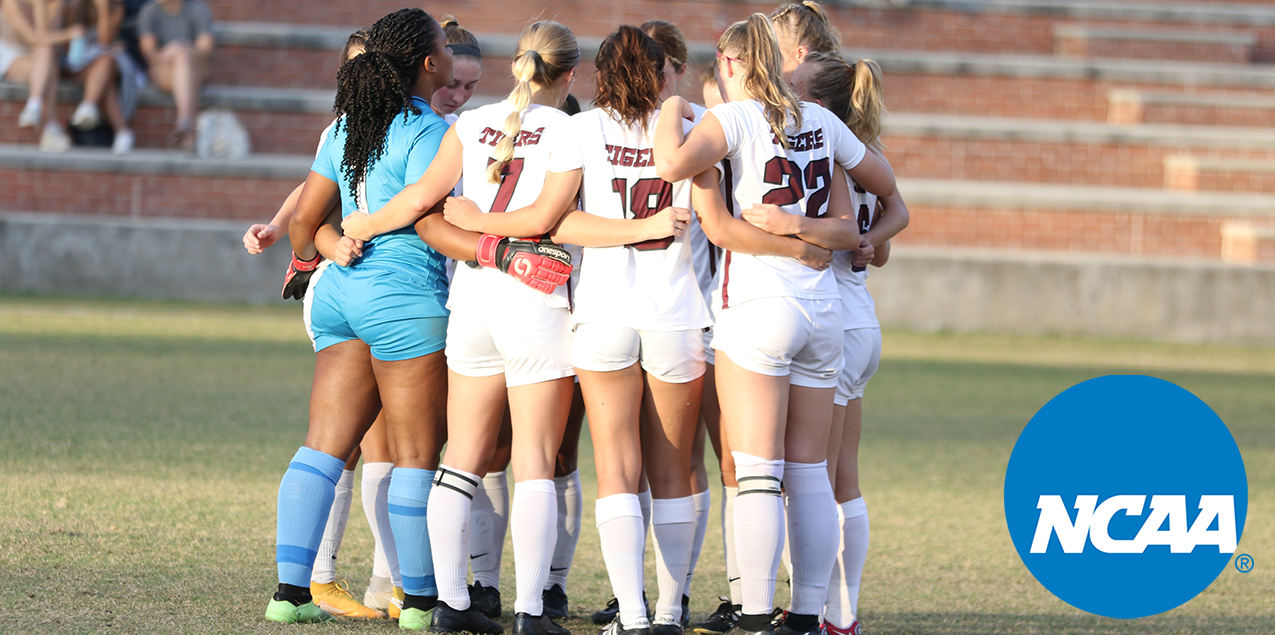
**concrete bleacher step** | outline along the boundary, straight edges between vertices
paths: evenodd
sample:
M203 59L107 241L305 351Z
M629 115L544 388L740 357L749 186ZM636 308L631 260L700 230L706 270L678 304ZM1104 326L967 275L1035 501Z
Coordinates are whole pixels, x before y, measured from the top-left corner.
M1228 63L1250 63L1259 38L1252 33L1208 31L1156 30L1101 27L1078 24L1063 24L1054 26L1055 53L1061 56L1156 59L1172 59Z
M1245 158L1202 156L1191 154L1172 154L1164 157L1164 186L1168 189L1184 191L1208 190L1213 191L1250 191L1275 193L1275 158Z
M1226 91L1189 92L1158 90L1142 90L1127 88L1113 88L1108 93L1108 121L1114 124L1135 124L1145 122L1162 122L1264 126L1275 125L1275 91L1263 91L1252 93L1237 93Z
M1255 264L1275 262L1275 227L1258 225L1243 221L1226 221L1221 225L1222 241L1222 260L1231 263Z
M1220 260L1222 256L1222 224L1237 221L1259 228L1275 227L1275 196L1221 192L1172 193L1163 189L899 178L899 188L912 214L909 229L896 240L902 244L982 248L990 250L1021 249L1084 252L1139 256L1188 257Z
M1167 6L1158 2L1101 2L1094 0L913 0L898 7L883 3L837 1L824 3L833 20L846 35L845 40L866 47L940 51L947 50L988 53L1047 54L1054 52L1053 26L1080 22L1102 28L1176 26L1191 25L1250 29L1264 41L1258 48L1269 47L1268 37L1275 36L1275 8L1259 5L1240 5L1199 2ZM655 16L678 24L690 39L713 41L726 26L756 11L768 13L779 4L773 0L737 0L732 2L621 0L604 3L581 3L575 0L553 0L532 4L507 0L477 0L430 9L437 13L451 12L467 27L514 34L533 19L556 19L569 25L577 35L603 36L621 24L638 24ZM367 25L403 5L389 0L365 0L355 3L338 0L312 0L304 10L281 16L277 8L264 1L210 0L213 16L219 20L271 22L288 21L327 25Z
M1166 157L1188 153L1205 161L1261 163L1275 161L1275 131L1234 127L1165 125L1117 126L1097 122L892 112L886 119L883 137L887 154L897 174L926 178L1160 187L1166 182ZM1233 180L1220 187L1202 185L1196 189L1269 191L1258 180L1248 184Z

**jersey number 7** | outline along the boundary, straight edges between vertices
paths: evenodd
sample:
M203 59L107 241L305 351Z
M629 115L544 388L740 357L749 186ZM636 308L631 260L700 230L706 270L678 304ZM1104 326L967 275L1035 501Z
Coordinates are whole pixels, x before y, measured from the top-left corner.
M658 178L647 178L636 180L630 189L626 178L614 178L612 182L613 191L620 195L622 209L626 218L637 219L647 218L672 205L672 184ZM649 240L629 245L638 250L665 250L673 243L673 236L665 238Z

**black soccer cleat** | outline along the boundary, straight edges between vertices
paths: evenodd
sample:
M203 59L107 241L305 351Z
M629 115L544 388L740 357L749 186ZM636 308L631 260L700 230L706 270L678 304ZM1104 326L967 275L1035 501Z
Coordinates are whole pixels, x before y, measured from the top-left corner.
M494 619L499 618L502 612L501 596L498 588L485 586L477 581L468 587L471 605L488 618Z
M472 604L468 609L462 611L451 608L446 603L439 601L434 609L431 625L429 629L431 633L472 633L478 635L503 635L503 627L482 613L477 606Z
M654 622L651 627L651 635L684 635L684 628L680 623L674 622Z
M608 625L619 615L619 606L617 598L613 597L608 602L606 607L596 612L591 615L591 620L594 624L603 625ZM645 592L643 592L643 605L647 608L648 618L650 612L648 603Z
M774 635L823 635L817 615L803 615L795 614L784 611L783 616L783 622L774 628Z
M553 619L564 619L568 617L568 599L563 587L557 584L552 584L549 588L544 590L542 594L543 606L544 614Z
M689 596L684 594L682 597L680 625L684 631L686 629L690 627L690 617L689 606L690 600Z
M742 613L742 606L738 604L732 604L729 597L720 596L721 603L717 609L705 620L695 625L693 632L703 635L721 635L735 627Z
M569 630L555 623L545 614L534 616L521 612L515 614L513 629L513 635L571 635Z

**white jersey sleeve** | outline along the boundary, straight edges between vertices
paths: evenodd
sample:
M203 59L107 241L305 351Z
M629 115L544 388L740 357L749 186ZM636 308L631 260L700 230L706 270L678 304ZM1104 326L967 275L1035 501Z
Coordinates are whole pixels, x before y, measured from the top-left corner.
M523 111L522 124L515 142L514 157L506 167L500 182L495 184L487 182L486 173L496 145L504 136L503 125L512 108L507 100L462 113L454 127L463 147L463 184L465 195L485 213L511 212L534 203L543 188L555 128L569 118L557 108L533 104ZM474 269L458 265L451 287L448 308L474 303L491 302L494 298L503 303L528 304L566 309L569 304L566 286L560 286L551 294L545 294L530 288L510 276L489 268Z

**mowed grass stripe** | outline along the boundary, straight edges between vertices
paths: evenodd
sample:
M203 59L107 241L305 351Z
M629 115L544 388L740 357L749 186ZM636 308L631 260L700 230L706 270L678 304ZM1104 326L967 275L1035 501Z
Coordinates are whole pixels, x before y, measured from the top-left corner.
M1275 631L1275 463L1275 375L1232 366L1227 372L1162 369L1101 359L1103 341L1012 337L998 361L973 356L998 336L887 333L886 358L868 390L861 468L874 531L862 596L862 616L868 633L1269 633ZM288 459L303 439L313 354L300 328L296 307L240 307L0 297L0 633L271 633L299 631L260 620L274 581L273 548L275 491ZM1131 622L1091 617L1057 600L1032 579L1013 551L1000 508L1004 469L1018 433L1039 407L1069 385L1104 373L1133 371L1159 376L1189 388L1217 410L1233 431L1246 460L1251 490L1249 516L1239 551L1253 555L1257 568L1244 575L1229 567L1201 597L1165 615ZM584 526L569 589L573 613L585 618L610 596L593 522L595 484L587 429L580 456L586 495ZM705 617L725 590L715 489L714 516L691 596L694 618ZM372 541L356 499L337 571L359 596L370 572ZM1168 351L1178 359L1225 360L1231 349L1123 342L1118 345L1144 361ZM1031 357L1036 342L1042 348L1078 349L1097 360L1084 365ZM324 632L393 632L393 622L342 622ZM507 546L503 585L507 610L513 603L512 550ZM576 634L597 632L587 621L575 618L566 623ZM913 353L890 356L895 342L911 343ZM654 597L654 565L648 564L648 589Z

